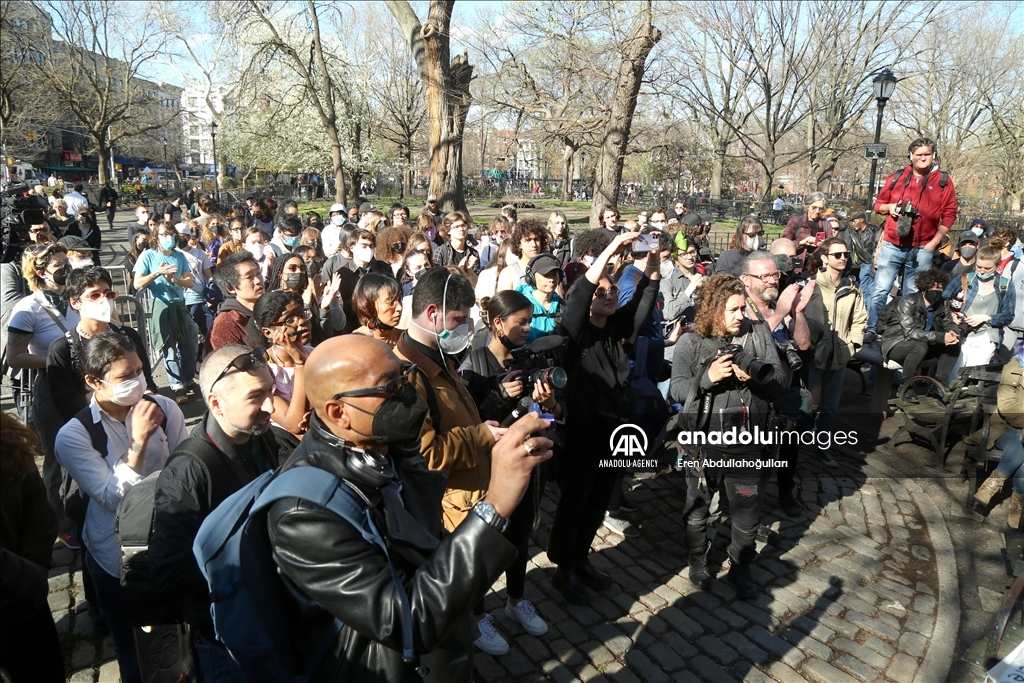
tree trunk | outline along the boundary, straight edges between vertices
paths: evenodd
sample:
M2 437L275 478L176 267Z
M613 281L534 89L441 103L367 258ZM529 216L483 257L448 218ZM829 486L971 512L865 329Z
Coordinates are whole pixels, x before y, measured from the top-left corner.
M333 171L335 180L335 197L334 201L337 203L344 203L345 199L345 187L346 187L342 162L342 150L336 126L326 126L326 130L331 146Z
M355 204L359 197L359 191L362 174L360 170L355 168L349 170L348 192L350 203Z
M573 165L573 161L576 148L567 141L564 144L563 164L562 197L562 201L571 201L572 197Z
M764 171L761 198L762 203L771 201L771 193L774 180L774 175L776 171L776 156L774 144L769 143L765 145L763 157L763 167Z
M710 180L709 195L711 200L720 200L722 195L722 186L724 171L725 160L727 152L727 143L721 141L716 147L713 153L713 160Z
M109 171L111 154L111 150L104 140L93 139L97 149L98 167L97 175L98 183L101 187L109 178Z
M623 165L629 138L630 129L645 68L646 59L654 46L661 38L661 32L651 24L652 12L650 0L635 21L629 36L623 45L621 62L606 129L599 151L596 167L590 218L591 227L597 227L600 223L600 214L604 205L617 205Z
M467 55L450 57L450 34L451 12L455 0L431 0L427 20L422 25L407 0L386 0L386 4L399 23L417 65L424 88L429 127L430 171L430 193L437 195L442 211L465 210L466 206L463 191L462 164L462 146L465 121L472 98L470 90L473 68L469 63Z

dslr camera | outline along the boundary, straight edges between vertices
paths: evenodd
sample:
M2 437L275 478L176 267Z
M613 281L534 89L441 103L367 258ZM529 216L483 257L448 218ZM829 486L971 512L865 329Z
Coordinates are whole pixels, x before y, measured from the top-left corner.
M785 359L791 370L796 371L802 369L803 361L799 353L799 349L794 341L790 339L783 343L776 345L779 352Z
M909 201L905 204L898 204L895 208L897 215L897 236L904 237L910 235L913 222L921 213Z
M556 365L556 353L567 346L568 338L555 335L548 335L537 339L529 344L511 351L512 358L504 362L504 366L508 373L519 371L527 393L531 393L536 382L540 380L555 388L564 388L567 383L567 375L564 368Z
M731 362L736 365L754 381L760 384L766 383L772 376L774 371L771 365L766 362L756 358L753 354L745 352L743 348L737 344L730 344L719 350L718 357L732 354Z

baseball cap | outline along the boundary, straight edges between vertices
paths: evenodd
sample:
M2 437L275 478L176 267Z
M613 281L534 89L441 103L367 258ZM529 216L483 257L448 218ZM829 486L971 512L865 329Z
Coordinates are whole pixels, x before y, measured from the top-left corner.
M700 224L704 221L700 213L694 212L688 212L682 219L682 224L686 226L695 226Z
M859 212L852 215L850 219L851 221L859 219L867 220L866 214L863 212Z
M958 244L970 243L979 244L979 238L970 231L966 231L959 237Z
M337 212L343 213L347 213L346 205L339 203L335 203L331 205L329 211L329 215Z
M534 258L530 268L533 273L545 274L556 270L561 271L562 267L559 261L551 254L541 254Z
M365 202L359 205L359 213L362 214L368 213L376 210L377 208L375 205L369 202Z
M183 234L187 234L185 235L191 234L191 231L187 224L183 223L179 223L175 225L175 229L178 233Z
M436 202L437 200L437 196L432 194L427 197L427 202Z
M69 235L61 238L56 242L67 249L67 251L98 251L98 250L90 246L85 240L78 236L73 236Z
M987 228L987 222L982 218L974 218L970 224L969 228L975 225L980 225L985 228Z

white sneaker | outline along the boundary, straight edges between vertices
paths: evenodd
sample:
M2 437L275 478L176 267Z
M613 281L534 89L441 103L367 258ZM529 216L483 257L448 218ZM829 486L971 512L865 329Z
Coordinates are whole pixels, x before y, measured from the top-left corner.
M493 617L487 613L478 623L478 628L481 635L474 643L480 650L488 654L496 656L505 654L510 650L507 641L498 633L493 624Z
M518 603L514 605L510 602L506 603L505 615L521 624L526 631L533 635L538 636L545 634L548 630L548 625L536 613L534 606L527 599L521 599Z
M603 522L603 526L615 533L627 537L639 537L641 532L627 520L619 517L616 517L606 512Z

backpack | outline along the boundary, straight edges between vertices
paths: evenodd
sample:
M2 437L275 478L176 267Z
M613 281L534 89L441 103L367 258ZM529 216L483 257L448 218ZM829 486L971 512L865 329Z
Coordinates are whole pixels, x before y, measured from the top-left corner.
M59 494L63 502L66 516L75 522L80 533L83 528L88 507L89 499L80 489L77 482L73 479L66 469L62 468L62 479ZM73 417L81 423L90 437L92 447L104 458L106 457L108 440L102 422L94 422L92 417L91 406L86 406ZM165 413L159 428L166 433L167 418ZM142 400L147 400L156 404L155 398L145 393Z
M148 561L148 548L153 530L155 497L161 470L149 475L126 492L118 506L115 521L115 531L120 555L120 579L126 617L132 626L147 626L179 623L180 617L177 607L168 604L152 585ZM190 455L198 460L208 476L210 509L214 508L217 501L224 500L228 482L233 481L233 477L215 447L204 439L191 437L181 443L171 458Z
M283 471L267 472L224 500L204 521L195 539L193 550L210 590L211 613L217 638L228 650L250 683L307 682L334 643L343 624L336 618L304 665L297 661L291 642L292 628L299 617L294 585L286 585L273 559L268 530L267 512L274 503L284 498L298 498L331 511L359 530L365 540L381 549L387 558L401 605L404 660L414 660L411 606L400 576L390 557L386 543L373 521L368 501L352 484L316 467L306 466Z

